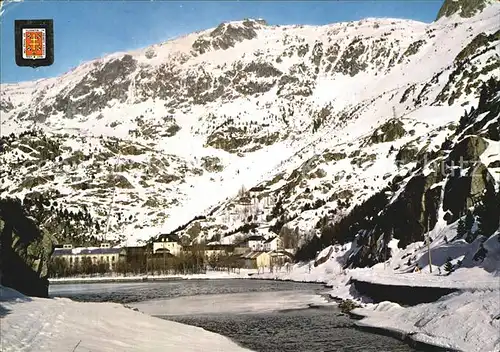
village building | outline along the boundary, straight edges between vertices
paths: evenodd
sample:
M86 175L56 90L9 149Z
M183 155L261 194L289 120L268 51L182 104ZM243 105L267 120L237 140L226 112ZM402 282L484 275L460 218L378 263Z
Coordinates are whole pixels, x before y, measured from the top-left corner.
M125 268L133 271L143 267L147 257L152 255L152 249L151 245L145 245L143 246L130 246L122 248L120 254L120 261L127 264Z
M205 257L209 258L211 257L227 255L232 255L234 252L235 247L234 245L214 244L208 244L210 245L206 245L204 252L205 253Z
M271 264L271 256L269 253L260 251L253 251L246 254L241 255L240 259L243 259L243 264L244 268L251 269L257 269L270 268Z
M160 235L158 241L153 242L153 254L160 254L164 252L175 256L179 256L184 248L180 243L178 235L171 234L169 235Z
M276 251L282 249L283 249L283 243L282 239L278 236L268 238L263 244L263 247L264 251Z
M239 255L247 253L251 251L251 249L246 246L244 246L240 244L239 244L235 246L233 253L235 255Z
M239 246L247 247L248 248L252 251L262 251L264 250L264 246L265 238L261 236L255 235L256 236L251 236L247 238L240 243L239 242Z
M269 253L271 258L270 259L270 265L273 267L280 267L284 265L285 263L289 263L293 262L293 255L286 251L282 250L276 250Z
M193 245L185 246L183 248L184 253L202 252L204 257L207 258L224 255L232 255L234 252L236 246L228 244L210 243L212 244L197 244Z
M61 248L56 248L51 256L55 258L60 258L66 261L70 267L78 266L85 258L89 258L92 264L97 265L101 263L106 263L109 267L110 270L114 270L120 259L120 255L123 249L119 247L111 247L109 243L103 243L98 247L79 247L73 248L72 244L66 244Z

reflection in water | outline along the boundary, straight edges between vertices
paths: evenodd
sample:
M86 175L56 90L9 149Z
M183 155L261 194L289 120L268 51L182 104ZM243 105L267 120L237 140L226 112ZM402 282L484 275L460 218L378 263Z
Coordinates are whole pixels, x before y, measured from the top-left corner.
M51 285L48 293L52 297L65 297L80 301L105 302L127 303L144 301L156 299L213 294L222 294L256 292L292 291L303 290L309 290L318 293L323 290L323 285L292 282L261 280L225 279L215 280L196 280L191 280L162 281L152 282L120 283L63 284Z

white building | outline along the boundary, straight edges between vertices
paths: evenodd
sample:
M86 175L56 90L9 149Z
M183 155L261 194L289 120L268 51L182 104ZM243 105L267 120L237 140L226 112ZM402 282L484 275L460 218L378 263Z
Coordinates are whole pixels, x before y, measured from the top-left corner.
M110 270L114 270L116 265L120 259L120 254L123 248L117 247L111 247L109 243L103 243L98 247L79 247L75 248L70 244L64 244L62 248L56 248L52 255L55 259L58 257L66 261L70 267L78 266L83 262L84 258L89 258L92 264L98 265L100 263L106 263L109 267Z
M276 251L280 249L283 249L282 246L283 245L282 240L279 236L275 236L268 239L263 243L264 251Z
M261 236L252 236L248 238L244 241L247 243L247 247L249 248L253 251L264 251L264 246L265 238Z
M183 247L179 242L179 237L176 235L160 235L159 241L153 242L153 254L157 254L166 252L175 256L179 256L181 252Z

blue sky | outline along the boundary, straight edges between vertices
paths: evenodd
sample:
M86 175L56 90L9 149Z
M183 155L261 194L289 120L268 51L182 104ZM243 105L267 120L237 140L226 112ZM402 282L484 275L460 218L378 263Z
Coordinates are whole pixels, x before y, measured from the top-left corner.
M153 1L149 0L135 1L74 0L70 1L26 1L18 3L10 3L3 7L5 11L1 18L1 56L0 79L1 83L25 81L60 75L81 63L110 53L140 48L188 33L217 26L220 22L247 18L264 18L271 24L324 24L344 21L357 20L368 17L382 17L405 18L428 22L434 20L443 0L418 0L326 1L251 1ZM39 68L19 67L15 64L14 45L14 19L44 19L50 18L54 20L55 60L52 66Z

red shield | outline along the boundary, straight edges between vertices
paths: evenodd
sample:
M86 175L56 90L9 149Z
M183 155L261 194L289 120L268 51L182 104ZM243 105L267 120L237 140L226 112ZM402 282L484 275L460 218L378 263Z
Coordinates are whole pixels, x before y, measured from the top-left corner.
M23 29L23 57L28 59L44 59L45 57L46 38L44 29Z

